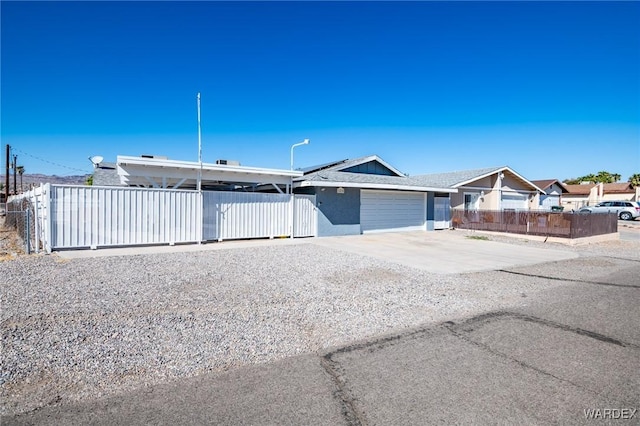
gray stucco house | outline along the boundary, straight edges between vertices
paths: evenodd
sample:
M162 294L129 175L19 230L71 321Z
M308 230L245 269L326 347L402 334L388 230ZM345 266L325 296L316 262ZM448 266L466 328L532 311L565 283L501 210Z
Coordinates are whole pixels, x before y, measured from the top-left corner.
M302 177L294 179L293 187L295 193L315 195L318 214L318 236L348 235L375 232L410 230L425 230L444 229L449 227L449 194L458 190L450 187L427 185L405 175L376 155L372 155L351 160L343 160L304 169Z

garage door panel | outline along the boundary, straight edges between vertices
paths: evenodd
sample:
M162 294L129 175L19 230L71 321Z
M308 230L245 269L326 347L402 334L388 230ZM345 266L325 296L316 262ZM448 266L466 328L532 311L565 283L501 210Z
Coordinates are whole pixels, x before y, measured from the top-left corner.
M509 209L522 210L526 210L528 206L527 203L527 196L520 194L502 194L502 210Z
M396 230L424 229L426 210L424 193L416 193L396 191L379 191L361 190L361 225L363 232L387 231Z

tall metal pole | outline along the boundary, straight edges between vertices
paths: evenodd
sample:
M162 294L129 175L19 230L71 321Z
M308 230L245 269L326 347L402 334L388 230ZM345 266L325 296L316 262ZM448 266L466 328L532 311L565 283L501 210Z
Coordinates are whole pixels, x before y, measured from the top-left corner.
M17 155L14 155L13 158L13 169L14 173L13 186L13 192L15 196L17 193L17 169L16 171L17 165Z
M200 220L200 228L199 235L198 244L201 244L204 239L204 199L202 191L202 187L201 183L202 179L202 156L201 133L201 124L200 101L200 91L197 94L197 110L198 132L198 160L199 164L197 185L197 189L199 194L200 206L199 212Z
M9 174L10 152L10 146L8 143L6 146L6 161L5 182L5 192L6 196L5 201L6 203L8 201L9 193L9 185L10 181Z
M200 101L200 92L198 92L197 97L197 110L198 132L198 154L199 168L197 186L197 190L199 191L201 190L202 168L202 157L201 134L201 124Z

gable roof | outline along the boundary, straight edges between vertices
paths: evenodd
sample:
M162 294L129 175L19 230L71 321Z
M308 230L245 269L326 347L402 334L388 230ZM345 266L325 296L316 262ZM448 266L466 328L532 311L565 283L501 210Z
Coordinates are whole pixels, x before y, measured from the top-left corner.
M425 185L408 177L376 155L372 155L349 160L344 160L319 166L309 167L302 177L294 178L294 187L309 187L313 186L328 187L352 187L374 189L391 189L426 192L430 191L439 192L458 192L454 189L440 186ZM371 173L363 173L344 171L371 162L375 162L390 171L393 175L386 175Z
M308 172L305 172L305 174L320 170L335 171L341 171L371 162L374 162L379 164L390 171L396 176L405 177L405 174L401 172L378 156L376 155L371 155L362 157L354 159L343 160L332 163L328 163L323 166L317 166Z
M442 185L454 188L458 188L491 175L501 172L507 171L526 184L538 191L545 192L539 187L516 172L507 166L493 167L486 168L465 170L449 172L414 176L412 179L422 184L429 185Z
M418 182L429 185L440 185L448 187L453 187L460 186L467 182L475 180L498 171L498 168L492 167L493 168L474 169L431 174L419 175L413 176L412 179Z
M532 180L531 182L540 188L544 190L545 190L550 187L554 184L557 184L561 189L563 193L565 193L569 192L566 187L565 184L560 181L556 179L548 179L546 180Z

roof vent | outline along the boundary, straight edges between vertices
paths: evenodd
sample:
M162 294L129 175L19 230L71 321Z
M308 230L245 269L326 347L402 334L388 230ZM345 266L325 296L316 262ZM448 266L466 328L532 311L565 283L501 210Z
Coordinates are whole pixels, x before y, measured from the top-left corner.
M220 165L239 166L240 166L240 162L235 160L233 160L218 159L215 164Z
M166 156L151 155L147 155L143 154L142 156L141 154L141 158L154 159L164 160L168 160L168 157Z

